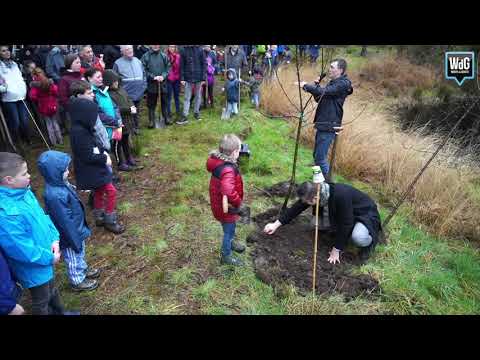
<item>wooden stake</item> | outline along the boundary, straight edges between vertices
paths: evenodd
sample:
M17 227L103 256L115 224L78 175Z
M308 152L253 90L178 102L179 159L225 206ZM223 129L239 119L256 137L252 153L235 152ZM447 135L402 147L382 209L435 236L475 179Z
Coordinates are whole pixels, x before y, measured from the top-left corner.
M316 275L316 268L317 254L318 232L319 207L320 191L320 183L318 183L317 186L316 207L316 221L315 230L314 249L313 270L312 292L313 297L315 295Z

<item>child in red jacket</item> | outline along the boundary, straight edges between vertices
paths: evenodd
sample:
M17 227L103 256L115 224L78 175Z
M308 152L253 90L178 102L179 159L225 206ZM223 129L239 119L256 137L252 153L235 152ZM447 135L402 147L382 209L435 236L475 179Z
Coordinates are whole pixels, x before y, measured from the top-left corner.
M211 208L214 217L222 224L223 234L224 232L221 253L221 263L238 266L243 264L241 260L231 255L232 250L240 253L246 250L244 246L233 241L235 236L236 223L239 219L239 213L243 200L243 181L237 163L241 147L241 141L235 134L227 134L222 139L218 150L211 151L206 165L208 171L212 174L209 187ZM225 195L228 201L228 209L224 209L222 200Z
M63 137L57 120L58 104L58 87L51 81L47 77L42 69L36 66L32 73L33 82L36 82L35 87L31 87L29 94L30 99L37 105L38 111L41 116L44 120L46 124L49 139L52 145L63 145Z

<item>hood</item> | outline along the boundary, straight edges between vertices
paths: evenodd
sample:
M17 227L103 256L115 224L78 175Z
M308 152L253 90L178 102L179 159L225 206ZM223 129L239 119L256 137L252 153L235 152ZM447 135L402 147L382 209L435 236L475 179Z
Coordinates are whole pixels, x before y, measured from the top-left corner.
M214 150L209 153L209 157L207 161L207 169L209 172L213 172L215 168L221 165L226 162L230 162L231 163L236 164L236 161L229 157L224 154L220 153L218 150Z
M79 116L75 118L75 122L88 130L93 131L95 124L97 120L98 112L98 105L93 101L85 99L77 98L74 97L71 101L69 108L69 111L73 113L80 113L84 116Z
M65 68L63 68L62 75L64 77L73 80L71 81L78 80L82 80L83 78L83 74L79 71L72 71Z
M342 81L347 83L349 87L347 94L350 95L353 93L353 88L351 82L351 81L347 76L345 73L338 78L334 81Z
M28 188L14 189L8 188L4 186L0 186L0 208L2 208L6 210L8 210L11 205L10 200L14 200L23 199L30 188L30 186L26 187Z
M68 168L71 161L71 157L67 154L59 151L50 150L42 153L38 159L37 164L40 172L44 178L46 183L50 185L57 186L66 184L63 178L64 171Z
M118 81L120 85L120 81L121 79L120 77L114 70L108 69L110 70L105 70L103 74L103 83L105 86L109 86L111 89L112 84L116 81Z
M53 54L51 55L57 55L55 54L61 53L61 49L58 47L53 47L50 52Z
M231 73L233 73L234 78L233 79L233 80L237 79L237 77L236 70L232 68L231 68L227 70L227 78L228 80L228 75Z

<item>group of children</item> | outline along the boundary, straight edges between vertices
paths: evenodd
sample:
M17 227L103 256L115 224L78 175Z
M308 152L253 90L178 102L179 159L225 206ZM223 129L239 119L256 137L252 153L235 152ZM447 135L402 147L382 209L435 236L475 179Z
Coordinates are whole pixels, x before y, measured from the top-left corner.
M45 181L44 193L45 211L40 205L30 187L30 175L26 161L18 154L0 151L0 314L22 315L25 311L19 303L23 289L29 289L32 298L31 313L35 315L79 315L79 311L69 311L65 309L55 282L55 267L59 262L62 254L72 291L89 291L97 288L100 270L88 266L85 257L86 240L92 235L86 219L84 206L76 192L76 187L68 181L71 156L62 152L50 150L41 154L37 162L38 168ZM115 206L115 189L111 182L111 160L107 152L95 141L94 128L98 112L90 86L80 83L72 85L72 92L76 98L72 102L72 151L74 155L74 167L79 188L97 188L95 195L95 210L100 211L95 215L96 225L112 223L112 211ZM237 162L241 149L242 142L235 134L227 134L222 139L218 149L210 152L206 168L212 174L209 189L212 214L222 224L223 234L220 263L237 266L243 265L242 261L232 255L232 251L242 253L246 246L234 241L236 224L243 209L243 182ZM107 197L106 202L102 198L105 193ZM76 117L82 111L82 117Z
M42 208L30 188L30 175L25 161L19 154L0 152L0 277L2 281L0 285L0 314L20 315L24 313L23 307L18 303L23 289L29 289L32 298L31 311L33 315L75 315L80 313L74 311L66 311L62 303L58 290L55 285L55 267L60 260L62 253L67 269L68 277L74 290L91 290L98 286L96 279L100 274L99 270L89 267L85 261L85 241L91 233L86 221L84 208L73 187L68 181L70 158L67 154L55 151L46 151L38 158L38 166L45 179L44 197L46 213Z

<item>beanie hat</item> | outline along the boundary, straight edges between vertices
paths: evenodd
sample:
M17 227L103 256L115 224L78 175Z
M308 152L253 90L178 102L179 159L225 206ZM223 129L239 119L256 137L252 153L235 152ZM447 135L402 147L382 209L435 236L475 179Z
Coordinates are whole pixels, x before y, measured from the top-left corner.
M120 83L121 79L119 75L113 70L109 69L109 70L104 71L103 76L103 83L106 87L107 86L111 87L114 82L117 81Z

